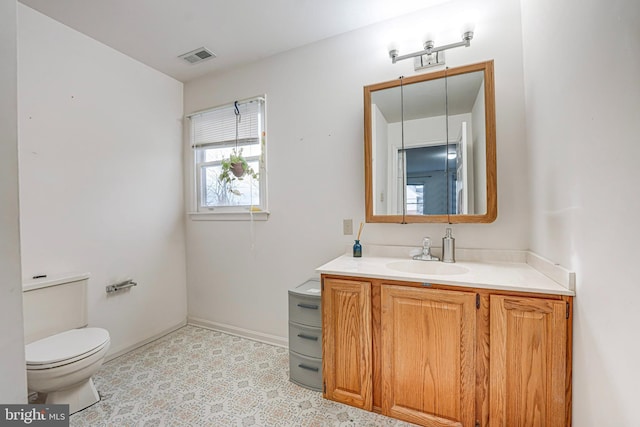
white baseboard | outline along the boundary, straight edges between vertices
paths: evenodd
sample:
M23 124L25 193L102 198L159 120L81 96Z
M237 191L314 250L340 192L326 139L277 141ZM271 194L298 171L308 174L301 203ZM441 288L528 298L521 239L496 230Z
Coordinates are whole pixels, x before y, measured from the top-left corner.
M108 354L105 358L105 362L107 362L134 350L158 339L187 325L187 321L185 319L178 324L164 330L142 341L127 347L112 354Z
M188 324L225 333L260 342L281 347L288 348L288 338L262 333L226 324L211 321L192 317L188 317L187 322Z

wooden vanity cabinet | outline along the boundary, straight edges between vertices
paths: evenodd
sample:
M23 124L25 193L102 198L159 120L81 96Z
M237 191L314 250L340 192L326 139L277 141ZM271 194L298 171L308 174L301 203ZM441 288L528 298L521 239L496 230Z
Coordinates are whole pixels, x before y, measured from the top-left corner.
M323 382L325 398L425 426L501 427L524 426L571 426L571 332L572 298L566 296L517 293L439 285L424 286L414 283L323 275Z
M371 283L363 281L323 278L322 288L323 352L323 394L325 398L367 410L372 411L372 367L371 304Z
M382 414L423 425L444 426L473 426L475 421L475 299L475 293L432 289L422 289L404 286L382 285L381 290L382 312L381 320L382 356Z
M499 295L492 295L490 303L490 383L489 392L490 412L489 423L490 427L535 426L561 427L570 424L570 406L565 387L571 388L567 376L568 351L567 338L570 306L564 301L536 298L527 298Z

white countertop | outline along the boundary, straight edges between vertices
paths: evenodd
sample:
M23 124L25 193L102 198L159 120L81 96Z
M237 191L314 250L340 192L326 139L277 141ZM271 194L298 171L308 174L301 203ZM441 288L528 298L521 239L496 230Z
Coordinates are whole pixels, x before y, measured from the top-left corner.
M511 291L575 296L575 291L551 279L525 262L528 257L508 256L509 261L497 260L479 260L475 259L458 261L453 265L467 268L468 272L457 274L427 274L398 271L387 267L388 263L411 260L410 256L398 256L398 251L391 256L382 256L384 251L376 250L368 254L365 252L361 258L355 258L350 254L344 254L321 266L316 269L318 273L417 282L424 282L438 284ZM430 263L434 262L443 264L439 261L411 261L417 263Z

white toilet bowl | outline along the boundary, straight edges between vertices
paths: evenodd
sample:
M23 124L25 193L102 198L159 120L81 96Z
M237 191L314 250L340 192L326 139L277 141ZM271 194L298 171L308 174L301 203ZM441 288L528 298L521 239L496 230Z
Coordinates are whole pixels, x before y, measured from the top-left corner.
M100 328L82 328L65 331L39 340L26 345L26 355L28 388L33 391L47 394L46 403L51 404L70 404L69 410L70 414L74 413L94 404L100 400L91 377L101 366L110 344L109 332Z

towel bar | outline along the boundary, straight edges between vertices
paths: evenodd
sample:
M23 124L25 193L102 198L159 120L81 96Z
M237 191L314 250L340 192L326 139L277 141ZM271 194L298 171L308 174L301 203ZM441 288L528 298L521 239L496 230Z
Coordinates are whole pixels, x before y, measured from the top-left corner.
M112 293L120 290L129 288L137 285L138 284L130 279L129 279L122 282L115 284L106 286L106 292L108 293Z

